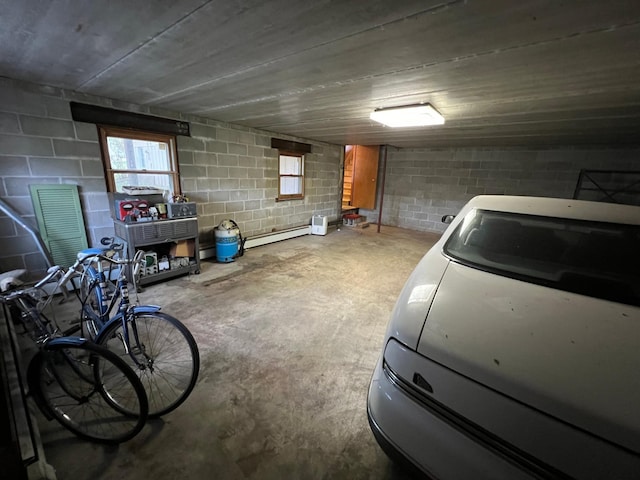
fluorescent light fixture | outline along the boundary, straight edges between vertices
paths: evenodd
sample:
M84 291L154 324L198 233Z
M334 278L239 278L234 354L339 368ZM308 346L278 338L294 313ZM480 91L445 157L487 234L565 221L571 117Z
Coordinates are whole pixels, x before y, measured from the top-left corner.
M441 125L445 123L444 117L429 104L421 104L419 105L412 105L400 107L377 109L370 114L370 119L391 127L409 127L418 126Z

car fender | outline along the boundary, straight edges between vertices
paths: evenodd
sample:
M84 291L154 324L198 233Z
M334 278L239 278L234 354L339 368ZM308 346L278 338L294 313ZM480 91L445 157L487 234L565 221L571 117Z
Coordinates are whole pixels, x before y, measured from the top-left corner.
M449 259L443 255L440 249L434 246L422 259L414 270L405 284L394 307L386 334L386 338L394 338L411 348L416 349L427 316L439 284L449 263Z

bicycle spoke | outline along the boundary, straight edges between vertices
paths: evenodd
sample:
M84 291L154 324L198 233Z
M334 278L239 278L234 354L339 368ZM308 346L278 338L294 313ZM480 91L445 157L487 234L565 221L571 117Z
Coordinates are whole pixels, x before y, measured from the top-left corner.
M34 358L34 366L29 369L30 388L45 402L50 411L61 424L81 437L108 443L118 443L132 438L143 427L148 411L148 404L143 386L131 369L116 355L97 345L87 343L82 345L63 346L57 345L45 347L45 351Z
M122 323L113 323L108 330L100 335L98 341L119 355L131 364L145 387L149 401L150 415L157 416L173 410L185 400L192 390L197 378L199 366L199 356L196 344L187 329L174 318L158 312L153 314L139 314L133 319L126 322L127 336L125 336ZM125 339L128 335L129 349L125 348ZM132 354L127 354L128 349Z

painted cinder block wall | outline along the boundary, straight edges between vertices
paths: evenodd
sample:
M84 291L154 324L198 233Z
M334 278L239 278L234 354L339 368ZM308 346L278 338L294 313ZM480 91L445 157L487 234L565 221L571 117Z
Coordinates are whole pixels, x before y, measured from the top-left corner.
M278 137L312 144L312 152L306 158L306 197L304 201L277 202L277 151L270 148L271 133L217 122L212 120L85 95L50 87L0 78L0 198L20 213L26 222L36 225L27 185L34 183L70 183L78 185L90 244L96 244L102 236L114 235L95 125L71 121L69 100L190 121L192 137L177 137L183 193L198 203L201 246L213 244L213 230L224 218L232 218L238 222L245 237L307 223L313 214L327 215L330 220L337 219L340 200L342 147L283 136ZM467 200L478 194L506 194L572 197L580 169L640 170L640 148L536 148L399 149L388 147L382 224L416 230L439 232L445 228L440 219L443 214L456 213ZM43 268L43 261L29 235L0 213L0 271L23 267L37 272ZM378 221L379 195L376 210L360 211L372 222Z
M223 219L232 218L238 223L244 237L307 224L314 214L326 215L331 220L337 220L339 207L341 147L280 135L276 137L312 144L312 152L305 156L305 199L277 202L278 151L270 148L272 133L231 125L212 120L85 95L61 89L0 78L0 198L20 214L24 221L32 225L36 224L28 186L35 183L78 184L89 244L96 245L103 236L110 236L114 233L100 153L96 125L72 121L69 102L75 101L188 121L191 125L191 137L178 137L177 143L182 192L198 204L201 249L214 244L213 230ZM21 267L37 272L45 267L43 260L29 234L0 212L0 272Z
M484 194L500 194L572 198L581 169L600 170L631 170L640 171L640 147L608 148L604 147L526 148L409 149L397 149L389 146L387 153L386 176L381 224L422 231L443 232L446 226L440 221L444 214L456 214L464 204L474 196ZM360 210L368 221L377 222L382 189L378 188L378 196L375 210ZM384 162L380 161L379 179L383 178Z

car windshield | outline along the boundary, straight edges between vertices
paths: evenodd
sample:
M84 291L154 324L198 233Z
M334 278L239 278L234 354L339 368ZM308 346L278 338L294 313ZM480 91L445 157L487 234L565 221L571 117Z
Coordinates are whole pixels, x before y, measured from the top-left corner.
M447 255L467 265L501 275L554 288L633 305L640 305L640 226L595 222L519 214L475 209L468 213L443 248Z

